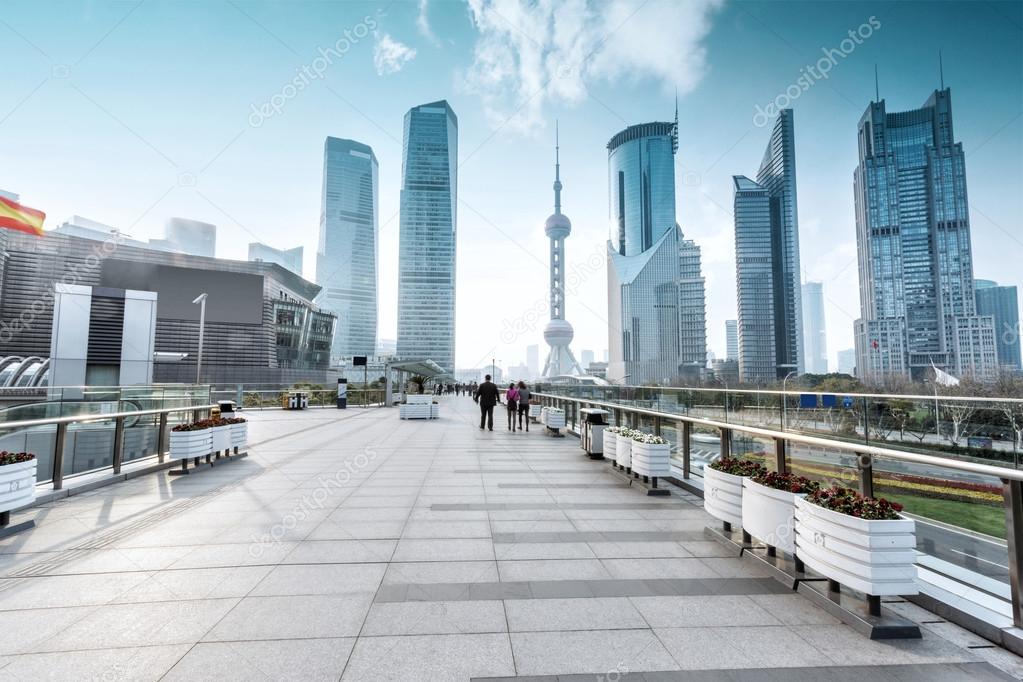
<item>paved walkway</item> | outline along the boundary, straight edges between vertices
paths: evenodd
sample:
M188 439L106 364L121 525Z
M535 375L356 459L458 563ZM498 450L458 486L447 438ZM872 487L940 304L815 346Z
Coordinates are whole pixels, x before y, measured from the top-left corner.
M923 640L882 643L865 639L702 536L708 520L697 499L674 490L671 498L649 498L582 454L575 438L551 439L539 433L480 432L469 398L443 398L441 421L401 422L393 409L250 412L251 457L184 477L146 476L16 515L15 521L34 516L38 528L0 543L0 679L193 680L329 679L448 680L540 676L563 679L836 680L995 680L1023 674L1021 660L910 604L891 605L924 624Z

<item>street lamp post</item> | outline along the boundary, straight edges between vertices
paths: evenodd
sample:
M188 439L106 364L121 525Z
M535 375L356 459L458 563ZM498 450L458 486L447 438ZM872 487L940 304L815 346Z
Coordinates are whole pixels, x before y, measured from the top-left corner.
M782 400L783 404L781 429L783 432L786 428L787 422L787 400L786 387L788 379L797 373L797 372L793 370L786 375L783 380Z
M204 336L205 312L208 294L204 292L193 300L193 304L200 304L200 311L199 332L196 377L196 384L200 384Z

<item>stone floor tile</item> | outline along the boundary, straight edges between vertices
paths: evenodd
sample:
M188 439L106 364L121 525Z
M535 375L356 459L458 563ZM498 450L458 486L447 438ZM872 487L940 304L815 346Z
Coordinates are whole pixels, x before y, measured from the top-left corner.
M507 628L504 608L501 601L483 601L375 603L371 608L360 636L454 634L506 632Z
M205 680L248 682L255 680L273 680L296 679L327 682L339 679L355 641L354 637L328 639L274 640L251 641L201 642L194 646L162 679L167 682Z
M642 616L626 598L580 598L576 599L550 599L512 600L505 602L509 630L513 632L577 630L596 630L639 629L648 627Z
M612 631L579 631L512 633L511 637L517 673L523 675L542 675L589 674L613 678L630 671L650 671L679 669L677 664L651 630L616 630Z
M432 682L463 682L472 678L515 675L515 669L508 634L465 634L461 635L435 635L392 637L365 637L359 639L353 651L342 680L353 682L428 680Z
M372 594L350 595L281 596L263 597L247 597L239 602L236 607L201 639L205 641L235 641L265 639L292 639L354 637L358 634L372 601Z

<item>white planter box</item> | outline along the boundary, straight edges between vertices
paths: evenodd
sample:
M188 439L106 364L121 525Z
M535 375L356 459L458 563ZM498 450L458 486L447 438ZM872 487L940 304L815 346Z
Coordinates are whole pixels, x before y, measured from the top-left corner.
M225 425L212 428L211 441L211 452L219 452L230 449L232 441L232 430L231 425Z
M646 476L665 477L670 475L670 444L649 444L633 440L631 448L631 458L633 472Z
M565 428L566 424L564 409L549 407L543 407L541 414L541 422L549 428L556 429Z
M746 478L742 481L744 487L742 505L742 528L751 535L769 545L789 554L795 554L795 499L806 495L782 491L755 483L751 478Z
M432 403L415 403L411 404L403 404L399 406L399 415L400 419L430 419L432 412Z
M609 432L605 429L603 436L603 454L604 458L613 462L616 462L617 442L617 433Z
M801 499L796 501L796 553L806 566L823 575L857 591L876 596L911 595L918 594L916 559L915 521L903 518L896 520L864 520L821 507Z
M231 433L231 446L239 448L240 450L245 448L247 444L247 422L243 422L230 425Z
M0 512L14 510L26 505L35 500L36 495L35 484L36 486L37 458L28 461L0 466Z
M615 458L618 465L627 468L631 468L632 464L632 459L631 455L633 440L629 437L625 437L620 434L616 434Z
M743 477L719 471L707 465L704 469L704 509L712 516L737 528L741 527L743 511Z
M170 459L184 459L203 456L212 452L212 428L195 431L170 431Z
M406 399L406 404L411 405L430 405L433 401L433 396L424 394L409 394Z
M528 416L537 420L541 415L543 408L542 404L538 404L530 403L528 410Z

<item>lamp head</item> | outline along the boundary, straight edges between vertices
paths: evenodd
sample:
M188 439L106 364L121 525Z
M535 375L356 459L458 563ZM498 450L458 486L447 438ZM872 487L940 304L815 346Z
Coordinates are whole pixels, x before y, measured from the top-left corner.
M204 292L197 297L193 300L193 304L199 304L206 300L208 296L208 294Z

